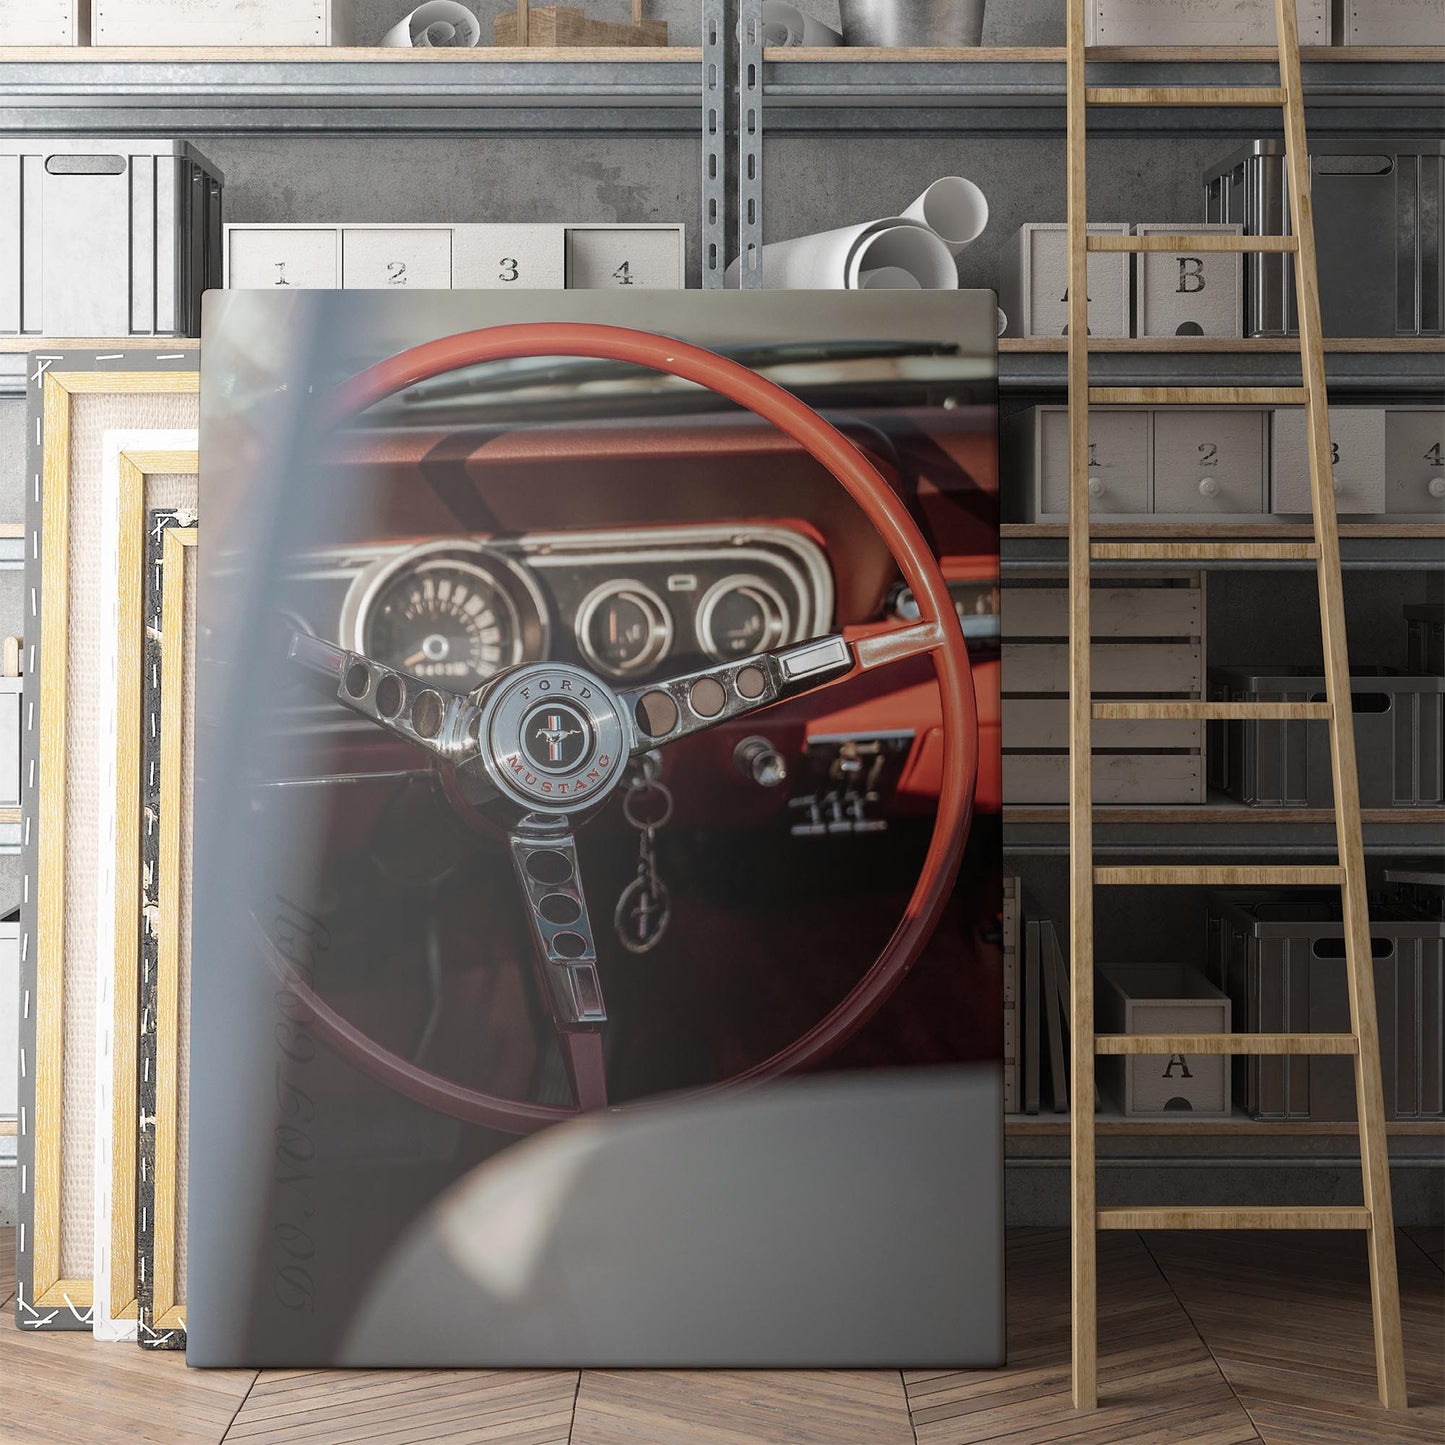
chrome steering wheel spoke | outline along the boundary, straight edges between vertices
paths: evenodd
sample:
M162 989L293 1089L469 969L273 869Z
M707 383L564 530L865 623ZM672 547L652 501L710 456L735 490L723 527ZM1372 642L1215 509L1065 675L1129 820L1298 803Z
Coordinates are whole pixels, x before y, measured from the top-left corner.
M584 892L574 835L565 819L528 815L508 834L514 869L527 907L535 971L561 1044L579 1108L586 1110L606 1104L606 1085L599 1030L608 1019L598 971L596 944Z
M472 698L437 688L431 683L305 633L294 632L288 648L288 658L335 701L399 739L417 746L453 771L468 801L477 806L496 797L496 790L480 763L480 745L476 729L481 707Z
M739 660L618 693L619 699L634 729L634 755L734 720L850 676L857 664L853 649L843 637L835 634L749 656Z

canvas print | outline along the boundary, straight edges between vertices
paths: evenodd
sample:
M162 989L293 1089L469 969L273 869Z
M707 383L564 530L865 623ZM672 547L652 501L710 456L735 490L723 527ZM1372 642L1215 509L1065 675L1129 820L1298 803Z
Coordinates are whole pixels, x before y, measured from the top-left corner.
M193 1365L957 1366L1002 1360L1002 1000L995 303L991 293L299 293L208 296L203 345L193 871L185 1322Z

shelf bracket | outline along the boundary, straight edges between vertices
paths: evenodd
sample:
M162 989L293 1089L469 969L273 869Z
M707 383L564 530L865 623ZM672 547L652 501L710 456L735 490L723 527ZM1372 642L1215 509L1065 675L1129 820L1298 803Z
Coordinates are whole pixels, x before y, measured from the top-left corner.
M703 44L701 87L702 160L701 207L701 282L703 289L723 289L727 259L727 135L728 67L727 18L728 0L700 0Z

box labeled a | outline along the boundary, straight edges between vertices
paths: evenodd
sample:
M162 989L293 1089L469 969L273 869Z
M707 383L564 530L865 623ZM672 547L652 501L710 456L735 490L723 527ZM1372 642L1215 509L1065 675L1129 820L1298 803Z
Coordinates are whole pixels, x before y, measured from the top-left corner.
M1240 252L1212 251L1186 248L1176 251L1143 251L1136 255L1137 303L1137 335L1146 337L1199 336L1235 338L1243 336L1243 257ZM1241 224L1149 223L1134 226L1136 235L1242 235Z

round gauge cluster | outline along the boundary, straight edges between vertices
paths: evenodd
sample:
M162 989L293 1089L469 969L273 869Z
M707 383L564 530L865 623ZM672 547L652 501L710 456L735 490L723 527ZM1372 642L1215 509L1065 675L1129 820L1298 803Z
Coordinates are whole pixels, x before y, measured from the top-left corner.
M499 670L545 654L547 629L542 599L530 577L508 559L470 544L440 543L417 548L363 574L348 597L343 627L352 647L379 662L456 692L469 692Z
M697 628L699 640L705 652L716 661L728 662L775 647L784 639L790 628L787 606L776 588L758 576L739 575L721 579L703 595L697 611Z
M647 672L669 652L673 638L672 616L663 600L651 588L630 579L607 582L590 592L579 607L574 625L578 648L587 662L605 675L620 678Z

